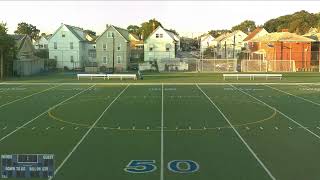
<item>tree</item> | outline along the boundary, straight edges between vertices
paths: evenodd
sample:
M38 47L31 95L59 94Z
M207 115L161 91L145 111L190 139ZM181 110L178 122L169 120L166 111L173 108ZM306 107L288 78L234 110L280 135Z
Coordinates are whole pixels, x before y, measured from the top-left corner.
M3 79L4 75L4 68L9 58L10 54L12 55L14 50L13 50L15 43L13 38L7 34L7 30L8 31L6 23L1 22L0 25L0 57L1 55L0 64L0 79Z
M310 27L319 27L320 23L320 14L314 14L303 10L303 11L296 12L292 14L278 17L279 18L271 19L265 23L263 27L269 32L278 32L282 30L283 29L287 29L290 31L288 32L296 33L302 35L309 31Z
M179 36L178 32L177 31L173 29L171 29L167 30L167 31L171 32L176 35Z
M127 28L127 29L129 32L130 33L134 34L138 36L139 36L139 31L140 27L136 25L129 25Z
M86 31L83 31L91 36L96 36L96 32L95 32L91 30L84 30Z
M239 30L243 31L245 33L250 33L248 32L253 31L257 27L254 21L250 20L246 20L237 25L232 27L231 29L232 31Z
M225 33L229 33L232 31L225 29L221 29L223 30L212 30L208 32L209 34L215 38L216 38L221 35Z
M37 40L39 37L40 30L36 28L36 26L31 25L33 24L28 24L24 22L20 22L22 23L19 23L16 31L14 31L14 33L19 34L29 35L33 40Z
M143 36L143 40L145 40L158 26L162 26L160 22L155 19L151 19L151 20L142 23L140 28L139 29L138 33Z

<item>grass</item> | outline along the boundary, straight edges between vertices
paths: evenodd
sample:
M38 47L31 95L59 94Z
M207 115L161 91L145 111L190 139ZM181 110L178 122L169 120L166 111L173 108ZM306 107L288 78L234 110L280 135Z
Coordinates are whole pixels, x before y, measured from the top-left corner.
M168 84L132 85L120 84L116 85L90 84L75 85L67 84L43 85L32 85L27 83L22 85L12 84L0 84L0 154L39 153L55 154L55 180L119 179L146 180L154 179L165 180L201 180L216 179L225 180L234 179L257 180L272 179L291 180L318 180L320 175L319 168L320 129L319 112L320 104L320 85L234 85L230 84L212 85L178 85ZM131 160L154 160L157 168L148 173L129 173L124 170ZM199 170L191 173L177 173L168 169L168 163L174 160L191 160L199 165ZM179 167L183 171L189 167L182 163Z

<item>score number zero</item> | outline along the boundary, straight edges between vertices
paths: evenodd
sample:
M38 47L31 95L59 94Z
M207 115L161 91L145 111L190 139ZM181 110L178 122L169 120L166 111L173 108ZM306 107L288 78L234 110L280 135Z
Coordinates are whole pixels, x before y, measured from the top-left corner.
M131 160L128 165L124 168L125 171L129 173L149 173L155 171L157 168L156 164L155 166L156 161L154 160ZM198 171L200 166L199 165L197 162L190 160L173 160L168 163L167 167L171 172L178 173L193 173Z

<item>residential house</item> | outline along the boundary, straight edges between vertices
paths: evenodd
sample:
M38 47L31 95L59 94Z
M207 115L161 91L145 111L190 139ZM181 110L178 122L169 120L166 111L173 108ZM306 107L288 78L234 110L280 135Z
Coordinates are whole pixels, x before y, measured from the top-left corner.
M82 68L95 62L96 57L94 38L87 33L84 29L77 27L65 24L61 24L59 28L55 32L49 40L48 46L49 50L49 59L54 59L57 63L57 68L73 69L77 69Z
M135 44L133 43L132 45L130 38L130 33L125 29L115 26L111 25L107 25L105 31L98 37L96 41L97 59L98 66L102 69L102 67L110 71L114 66L115 70L115 71L119 72L126 71L128 68L130 58L131 48Z
M298 35L294 33L287 32L287 30L284 30L281 32L270 33L260 37L249 40L254 46L250 46L250 51L253 53L260 52L258 53L263 54L264 59L269 60L279 61L288 60L295 60L295 66L298 70L302 70L306 69L311 68L311 44L315 40Z
M217 58L226 59L233 59L237 58L238 54L241 52L244 47L244 40L247 36L248 35L239 30L237 30L231 33L227 33L223 34L216 38L217 44L216 52L217 54Z
M314 65L318 65L319 67L320 59L320 30L319 30L316 28L310 28L309 32L303 35L303 36L314 40L315 41L311 42L311 64Z
M48 46L49 40L51 36L52 35L44 35L39 38L41 39L39 39L35 41L34 40L34 45L35 49L48 49Z
M215 41L215 38L209 34L204 34L204 35L200 37L200 51L203 52L209 47L215 47L217 45L217 41Z
M143 51L144 47L144 44L142 39L136 35L131 33L129 33L130 44L131 54L130 62L137 62L143 60L144 50Z
M264 59L264 53L263 51L261 52L256 49L253 48L256 47L258 42L251 41L257 38L261 37L268 34L268 33L264 28L258 27L245 38L244 41L245 50L243 51L245 54L244 60L245 59L255 59L259 60L260 59Z
M181 50L180 49L180 37L176 35L172 32L163 28L164 27L158 26L147 38L144 42L144 61L155 61L165 59L171 59L176 58L177 51Z
M26 76L39 73L43 71L44 69L44 61L36 56L35 55L35 49L33 45L31 37L27 35L11 35L11 36L15 41L16 54L13 63L13 74L15 75L22 76Z

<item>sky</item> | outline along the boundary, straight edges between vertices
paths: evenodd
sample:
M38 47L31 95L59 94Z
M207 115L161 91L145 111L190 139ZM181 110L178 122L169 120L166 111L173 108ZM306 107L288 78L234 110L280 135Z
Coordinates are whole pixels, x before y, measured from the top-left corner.
M52 33L63 23L72 25L95 31L99 34L103 32L107 24L112 24L124 28L131 24L138 25L150 19L154 18L161 22L164 27L168 29L175 29L180 35L189 37L198 35L213 29L229 29L245 20L254 20L258 26L268 20L279 16L293 13L297 11L304 10L314 13L320 12L320 1L222 1L134 1L129 1L48 1L0 1L0 21L8 23L9 33L13 33L19 22L26 22L34 25L44 33Z

